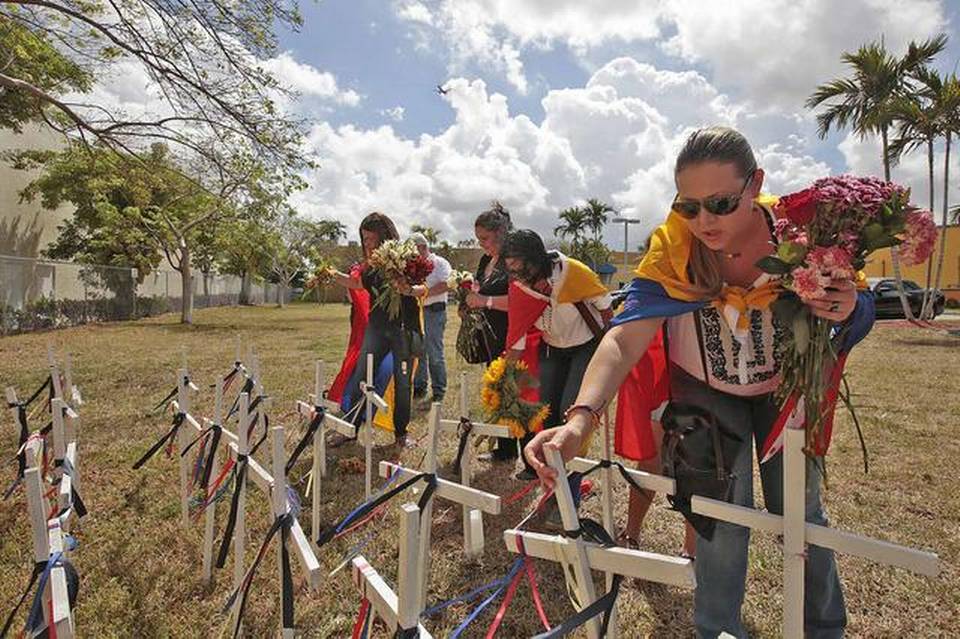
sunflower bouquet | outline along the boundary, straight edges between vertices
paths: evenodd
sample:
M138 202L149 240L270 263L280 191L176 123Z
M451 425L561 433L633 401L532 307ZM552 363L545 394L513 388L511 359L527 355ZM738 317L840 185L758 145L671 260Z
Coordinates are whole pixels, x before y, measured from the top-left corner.
M380 274L385 285L380 291L373 303L374 307L385 307L390 318L395 319L399 316L402 297L401 288L423 284L433 268L433 263L420 255L416 245L411 241L389 240L384 242L372 252L368 262L369 267Z
M521 397L522 391L537 384L525 363L500 357L492 362L483 375L480 397L485 419L488 423L500 424L509 427L512 437L521 438L528 434L541 431L550 412L549 406L526 400Z

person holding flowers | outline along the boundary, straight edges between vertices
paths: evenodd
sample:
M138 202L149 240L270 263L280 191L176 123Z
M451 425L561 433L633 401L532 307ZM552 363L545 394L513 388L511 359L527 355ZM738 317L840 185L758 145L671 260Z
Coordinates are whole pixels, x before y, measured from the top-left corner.
M482 363L487 367L504 352L508 322L507 315L509 279L501 252L504 240L513 227L509 211L498 201L494 201L489 209L476 216L474 228L477 241L484 253L473 277L473 287L465 296L463 305L458 308L461 321L461 332L458 336L458 349L469 363ZM517 440L510 438L497 438L496 446L491 453L493 461L506 461L518 458L520 449Z
M364 260L360 267L349 274L333 272L332 276L337 283L349 289L366 289L372 302L359 358L350 383L354 386L366 378L367 354L374 354L374 368L378 369L386 356L392 353L394 389L393 419L395 442L401 448L409 445L406 432L411 413L413 360L423 353L423 335L419 300L427 294L427 287L422 283L430 269L418 262L416 249L411 242L409 247L399 242L399 235L392 220L382 213L372 212L361 221L360 231ZM410 278L404 277L402 272L410 272Z
M761 450L785 421L803 414L786 406L784 397L815 401L817 429L808 451L806 520L826 526L827 520L820 498L820 473L815 467L824 452L836 396L788 366L792 360L815 355L818 380L838 380L844 354L871 329L874 316L872 296L858 288L856 271L870 249L899 242L891 235L904 230L905 196L892 185L869 180L822 184L831 193L811 192L807 202L777 206L777 199L760 194L764 176L745 137L726 126L696 130L687 140L675 163L676 196L666 221L654 233L622 311L597 348L563 427L541 432L525 448L526 457L545 484L552 486L558 477L545 462L544 447L551 447L570 460L598 423L598 416L628 375L666 323L664 348L660 350L668 366L670 402L666 410L706 413L723 435L711 445L720 447L732 484L727 495L736 505L753 506L753 446ZM745 590L749 529L716 521L708 532L698 528L694 620L699 637L748 636L739 616ZM807 637L841 637L846 623L845 606L833 551L810 545L806 570L805 624ZM765 505L771 513L782 513L782 455L772 455L759 467ZM834 362L823 350L824 346L837 355Z

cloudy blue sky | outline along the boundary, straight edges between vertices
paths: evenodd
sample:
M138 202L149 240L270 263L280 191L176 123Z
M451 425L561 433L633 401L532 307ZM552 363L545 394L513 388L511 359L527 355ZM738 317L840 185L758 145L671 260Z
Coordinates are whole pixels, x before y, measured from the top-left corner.
M767 174L767 189L777 193L799 188L823 174L879 170L878 145L838 132L821 141L803 101L818 83L842 73L841 53L881 36L892 51L902 51L908 41L946 32L952 40L936 65L943 71L953 70L960 60L960 2L928 0L741 0L725 2L682 0L323 0L302 5L305 21L300 33L281 33L281 54L266 64L301 95L290 107L312 119L307 148L320 160L320 168L305 176L311 188L296 197L297 208L313 218L338 217L354 229L361 216L372 209L386 211L404 228L415 222L432 225L453 241L471 234L473 217L494 197L506 203L518 224L547 232L555 225L557 211L589 197L603 198L650 229L662 218L672 196L672 162L679 145L692 128L717 122L736 126L748 135ZM923 193L924 158L908 157L894 175ZM622 234L611 227L608 238L619 248ZM437 83L450 89L444 97L436 94Z

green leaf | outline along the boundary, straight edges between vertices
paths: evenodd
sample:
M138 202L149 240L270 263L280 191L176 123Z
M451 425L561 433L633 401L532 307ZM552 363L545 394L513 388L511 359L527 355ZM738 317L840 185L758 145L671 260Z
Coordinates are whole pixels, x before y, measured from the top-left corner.
M797 242L782 242L777 249L777 258L789 265L799 265L803 260L807 253L807 248Z
M784 275L789 273L792 269L791 265L779 258L774 256L765 256L756 262L756 266L766 273L776 275Z

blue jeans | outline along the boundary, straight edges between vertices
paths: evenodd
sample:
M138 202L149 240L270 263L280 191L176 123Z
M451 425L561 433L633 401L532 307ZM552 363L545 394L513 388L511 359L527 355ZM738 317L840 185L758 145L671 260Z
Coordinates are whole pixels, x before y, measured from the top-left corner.
M748 636L742 624L740 612L744 597L750 532L747 528L724 522L718 522L713 539L709 541L697 536L695 571L697 583L694 600L694 618L698 637L713 639L724 631L739 638ZM671 370L671 394L673 400L697 405L712 411L725 426L741 438L731 462L731 470L734 474L733 503L753 508L753 457L754 441L759 451L779 411L771 396L739 397L712 389L673 366ZM846 621L845 604L833 551L810 544L805 570L805 637L812 639L842 638ZM781 454L759 467L765 506L772 514L783 514L782 478L784 473ZM806 474L806 521L825 526L828 522L820 498L820 475L814 461L808 459Z
M427 375L428 369L434 397L441 397L445 394L447 386L447 376L444 355L444 335L447 318L446 309L437 307L431 308L427 306L424 310L424 340L425 352L418 365L414 381L414 390L418 393L425 393L427 388Z
M373 353L374 372L378 370L383 360L389 352L393 354L394 404L393 409L393 420L396 437L405 435L411 412L411 376L413 359L409 354L409 344L403 330L397 329L368 326L364 336L360 357L351 380L355 385L366 379L367 354Z

